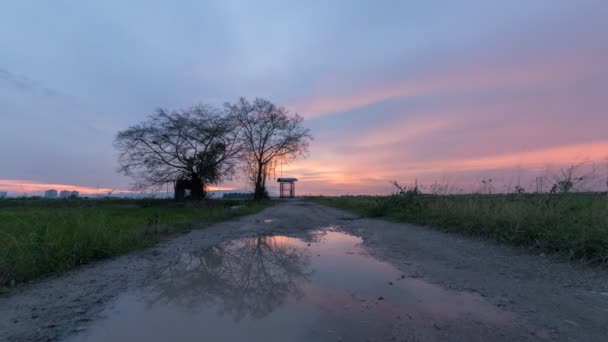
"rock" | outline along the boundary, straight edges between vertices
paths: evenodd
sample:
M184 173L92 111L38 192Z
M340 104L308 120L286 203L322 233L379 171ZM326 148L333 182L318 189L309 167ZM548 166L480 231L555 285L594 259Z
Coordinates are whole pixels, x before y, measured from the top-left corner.
M439 331L447 329L448 326L444 324L436 322L434 322L433 325L434 328Z

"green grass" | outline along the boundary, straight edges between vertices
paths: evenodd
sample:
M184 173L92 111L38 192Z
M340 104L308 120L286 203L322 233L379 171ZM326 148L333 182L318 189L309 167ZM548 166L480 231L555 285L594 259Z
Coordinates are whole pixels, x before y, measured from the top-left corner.
M570 259L593 263L608 264L608 198L606 194L574 194L554 195L532 194L494 195L445 195L441 196L413 194L406 194L382 197L360 196L330 197L312 197L316 202L352 211L368 217L380 217L398 221L428 225L446 231L481 236L517 245L526 245L551 253L558 253Z
M187 230L209 223L241 215L252 214L270 204L264 203L212 200L196 204L178 204L165 200L52 200L28 199L0 199L0 289L5 288L52 273L61 272L91 261L121 254L135 249L151 246L169 234Z

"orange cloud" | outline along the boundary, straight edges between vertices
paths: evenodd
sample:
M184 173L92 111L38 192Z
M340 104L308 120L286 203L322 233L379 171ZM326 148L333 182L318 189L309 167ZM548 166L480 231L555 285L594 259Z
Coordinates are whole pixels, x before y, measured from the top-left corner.
M26 180L18 180L0 179L0 189L14 193L25 193L45 191L50 189L54 189L60 191L62 190L77 191L83 194L103 194L115 190L108 188L97 188L64 184L42 183ZM120 192L128 192L124 190L120 190Z
M391 180L402 180L406 182L413 182L415 178L422 182L445 176L451 179L452 185L458 184L465 186L468 181L459 177L466 175L479 175L486 171L499 172L511 170L509 174L503 174L508 178L514 176L511 171L518 168L524 172L535 172L545 170L549 167L564 167L590 161L605 162L608 157L608 141L599 141L593 143L568 145L527 151L490 155L472 158L420 161L403 158L390 158L374 160L378 153L372 149L361 153L310 160L302 160L283 167L283 174L300 178L297 187L299 194L323 194L328 195L351 194L387 194L394 190L390 184Z
M602 160L608 157L608 141L603 141L594 143L569 145L514 153L510 153L473 158L462 159L458 160L451 160L429 161L415 169L418 171L428 172L435 171L471 171L493 169L503 169L517 167L522 167L530 169L536 169L545 167L549 165L563 165L576 164L591 161L597 161Z

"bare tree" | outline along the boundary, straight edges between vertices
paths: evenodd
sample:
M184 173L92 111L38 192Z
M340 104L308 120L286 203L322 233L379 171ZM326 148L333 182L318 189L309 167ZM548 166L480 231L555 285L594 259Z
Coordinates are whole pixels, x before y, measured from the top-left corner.
M205 198L207 185L219 183L225 176L234 172L239 150L239 126L237 121L211 106L199 105L185 110L169 112L161 108L146 121L118 133L115 140L115 146L119 152L120 172L136 179L135 188L142 189L153 187L159 188L168 183L173 183L176 190L176 199L183 199L184 189L190 189L192 200Z
M146 300L151 305L155 303L171 304L193 309L217 305L217 309L238 321L246 318L259 319L269 315L291 297L302 297L301 285L310 275L310 252L305 249L301 250L283 241L280 237L268 236L260 236L240 240L236 243L208 247L183 255L165 265L153 266L154 274L165 274L163 278L155 281Z
M555 177L554 183L550 191L551 194L563 194L568 193L572 191L581 191L580 187L584 181L590 177L590 175L584 176L576 176L583 164L579 164L577 165L573 165L565 169L560 169L560 174Z
M266 182L272 166L279 160L286 160L293 159L299 156L307 156L309 143L312 138L310 131L302 126L303 118L297 114L291 115L284 107L278 106L267 100L258 98L251 103L242 97L236 104L226 104L227 109L240 125L241 131L242 159L245 171L254 188L254 199L268 198L268 193L266 187Z

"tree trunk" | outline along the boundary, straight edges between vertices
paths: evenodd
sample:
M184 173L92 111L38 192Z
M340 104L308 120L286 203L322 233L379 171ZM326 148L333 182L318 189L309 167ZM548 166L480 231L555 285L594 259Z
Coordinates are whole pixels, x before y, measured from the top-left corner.
M265 175L263 174L263 170L264 166L262 163L258 163L258 167L256 181L255 187L254 198L255 200L259 200L268 198L268 194L267 193L264 185L264 181Z
M179 202L184 201L185 199L185 185L183 180L179 180L175 182L174 183L174 199Z
M204 199L206 194L204 190L204 185L201 179L197 176L198 177L192 177L190 190L190 194L191 200L196 200L196 201Z

